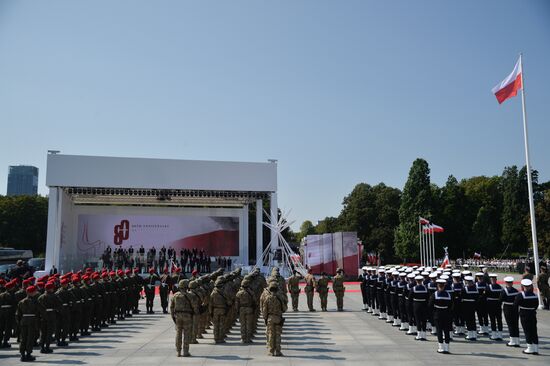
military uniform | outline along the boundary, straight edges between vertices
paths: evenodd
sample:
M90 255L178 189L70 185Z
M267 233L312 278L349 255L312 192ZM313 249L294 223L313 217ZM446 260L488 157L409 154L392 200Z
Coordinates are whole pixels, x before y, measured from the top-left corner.
M199 327L200 319L202 315L206 310L203 305L206 294L199 286L198 280L194 280L189 283L190 294L191 293L198 299L199 307L199 313L193 315L192 324L192 336L191 343L194 344L198 343L197 338L202 338L202 334L199 334Z
M61 310L62 304L58 297L53 293L54 285L49 283L46 287L46 292L38 297L37 301L40 306L41 317L40 326L40 339L41 353L52 353L53 351L50 347L52 336L56 329L57 315Z
M4 292L0 293L0 348L11 348L11 345L9 344L9 340L12 335L12 331L14 323L14 317L16 305L15 292L16 286L15 282L11 281L6 284Z
M224 295L223 290L224 283L222 278L218 278L216 281L215 286L210 297L209 311L212 319L214 331L214 337L215 343L225 343L224 337L225 327L225 322L227 311L229 307L228 301Z
M287 305L277 293L279 289L275 284L270 284L269 291L270 292L265 299L262 305L262 314L267 327L267 333L269 334L268 341L269 355L276 356L282 356L281 349L281 342L282 330L284 322L283 314L287 309Z
M40 319L40 306L38 303L36 296L36 288L32 286L27 287L27 297L20 301L17 306L16 314L16 318L20 328L20 343L19 348L21 355L21 361L33 361L36 359L31 355L36 338Z
M343 270L339 269L337 269L337 274L333 279L333 290L336 297L336 299L337 307L338 311L343 311L343 302L345 290L344 284L345 278L343 274Z
M316 281L314 277L311 273L308 273L305 277L306 286L305 287L305 292L307 300L307 303L309 311L315 311L313 305L314 291L316 287Z
M539 341L538 336L536 312L540 303L537 295L533 292L532 281L528 279L524 279L520 282L524 288L516 297L514 302L514 306L518 311L521 323L525 336L526 343L528 344L528 348L522 352L528 354L538 354L538 347Z
M429 306L432 310L434 323L438 340L438 353L449 353L449 347L452 316L452 306L453 302L451 294L443 289L441 290L436 290L431 296L429 302ZM446 282L444 279L436 280L444 286Z
M549 310L550 308L550 290L549 277L548 270L543 268L545 268L546 267L541 267L541 272L538 277L537 280L537 286L541 295L543 301L544 309Z
M325 276L327 275L326 274L322 274L321 278L317 281L317 287L316 289L318 293L320 298L321 306L322 311L327 311L327 305L328 293L329 289L328 286L329 282L329 278Z
M58 326L56 331L57 345L60 346L68 346L66 339L69 337L71 321L71 308L73 305L73 298L67 287L68 280L62 280L61 283L62 284L55 294L61 302L61 308L59 313Z
M292 307L294 311L298 311L298 307L300 291L299 283L302 278L302 276L298 274L299 273L295 271L293 275L294 276L289 277L288 282L288 288L291 296L292 306Z
M167 314L169 312L167 311L168 305L168 296L171 288L172 280L171 276L169 275L167 270L165 270L165 272L161 275L160 279L159 294L161 302L161 306L163 310L163 313Z
M170 304L170 313L176 327L176 348L178 356L181 356L182 346L182 335L183 337L183 356L186 357L190 356L189 347L192 339L193 329L193 316L199 313L199 301L197 296L191 293L187 292L188 282L187 280L183 280L178 283L179 291L172 298Z
M154 273L154 270L149 270L150 274L146 281L145 285L146 305L147 310L147 314L152 314L154 313L153 308L154 299L155 295L155 285L158 280L158 276Z
M237 292L236 297L235 305L239 312L239 320L241 328L241 339L243 343L251 343L254 330L255 314L255 307L256 307L254 294L250 288L250 280L244 279L241 283L241 289Z

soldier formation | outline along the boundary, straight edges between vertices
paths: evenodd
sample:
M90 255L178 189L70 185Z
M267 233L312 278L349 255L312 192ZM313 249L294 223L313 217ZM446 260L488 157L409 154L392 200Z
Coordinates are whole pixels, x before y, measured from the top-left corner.
M504 278L505 287L497 283L497 275L484 272L471 273L468 269L468 265L464 265L463 270L447 268L413 267L398 266L373 268L363 267L363 273L360 277L363 300L363 310L383 320L409 335L415 335L417 340L426 340L426 331L438 336L438 353L449 353L449 344L453 336L465 336L465 339L474 342L480 336L489 336L492 341L503 341L503 315L508 326L510 339L506 346L520 347L519 336L519 319L525 334L527 347L523 352L527 354L538 354L538 339L536 321L536 311L539 305L538 296L534 293L532 280L526 279L521 280L521 291L514 287L514 278L510 276ZM476 330L476 316L478 326Z

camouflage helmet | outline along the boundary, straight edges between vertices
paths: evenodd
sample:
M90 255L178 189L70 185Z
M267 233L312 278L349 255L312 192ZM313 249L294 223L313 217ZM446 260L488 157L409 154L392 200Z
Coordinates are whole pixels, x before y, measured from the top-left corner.
M189 280L185 279L181 280L180 280L178 284L178 288L181 290L186 290L189 286Z
M241 281L241 286L244 287L249 287L250 283L250 280L246 278Z
M269 290L273 292L273 291L277 291L279 288L278 283L273 281L271 281L268 286Z
M222 287L224 285L225 281L223 277L219 277L215 282L215 286L218 287Z
M198 286L199 285L197 281L190 281L188 287L189 285L189 289L196 289Z

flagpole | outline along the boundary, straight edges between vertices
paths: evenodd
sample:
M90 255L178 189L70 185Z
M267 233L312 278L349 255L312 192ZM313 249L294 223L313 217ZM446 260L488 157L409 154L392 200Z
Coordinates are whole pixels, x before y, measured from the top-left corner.
M435 246L435 230L432 230L432 263L433 263L432 267L436 266Z
M539 275L539 261L537 237L534 202L533 195L532 179L531 172L529 151L528 134L525 99L525 87L522 55L520 52L520 58L521 76L522 86L521 91L524 137L526 164L528 187L530 214L534 261L536 278L538 279ZM543 308L541 298L540 290L538 294L539 298L539 308Z
M424 231L424 227L423 225L421 230L422 244L422 253L421 266L425 266L426 264L426 237Z
M427 253L426 264L427 266L431 266L431 238L430 231L432 230L431 225L430 223L428 226L428 232L426 233L427 237Z
M420 262L422 266L422 251L423 253L422 246L422 226L421 221L419 216L418 220L419 230L419 246Z

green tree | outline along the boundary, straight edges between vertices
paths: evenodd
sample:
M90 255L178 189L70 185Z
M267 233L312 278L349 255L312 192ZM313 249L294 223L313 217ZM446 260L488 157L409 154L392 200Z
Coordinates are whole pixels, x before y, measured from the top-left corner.
M528 198L526 183L516 166L512 166L504 169L501 179L501 188L503 199L503 206L501 220L502 229L501 238L502 244L512 252L526 252L528 240L525 234L525 219L529 213Z
M413 163L406 183L402 192L399 213L399 225L395 232L395 251L398 256L405 259L415 259L419 257L419 245L418 222L419 216L426 217L430 217L432 206L432 189L430 185L430 170L427 162L423 159L416 159Z
M32 250L35 256L45 253L46 243L47 224L48 208L48 198L40 196L0 196L0 245L11 247L18 249L28 249Z
M322 220L318 222L318 223L315 227L315 231L317 234L332 233L339 231L339 223L338 218L332 217L324 217L326 218Z
M536 211L537 235L539 250L539 257L550 257L550 189L546 189L541 195L540 199L536 205Z
M437 213L435 216L445 229L444 233L438 234L441 240L440 247L447 246L451 258L458 258L463 256L463 251L464 245L467 241L471 228L472 224L467 221L466 204L466 197L464 188L459 183L455 177L451 175L448 178L445 186L440 189L437 201L439 203Z
M302 223L300 227L300 231L297 237L298 241L304 238L308 235L316 234L315 233L315 227L311 221L307 220Z

